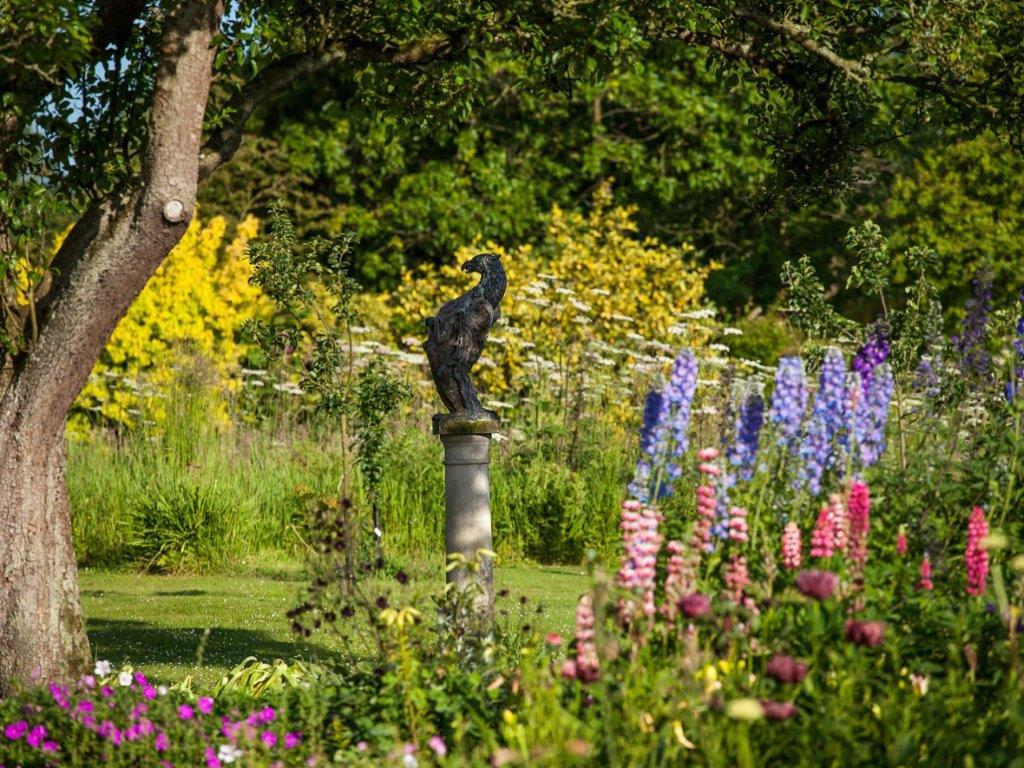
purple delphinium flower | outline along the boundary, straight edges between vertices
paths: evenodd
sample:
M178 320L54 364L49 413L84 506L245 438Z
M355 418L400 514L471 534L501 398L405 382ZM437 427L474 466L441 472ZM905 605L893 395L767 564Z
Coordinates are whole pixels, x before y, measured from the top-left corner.
M991 276L980 271L972 282L972 296L966 303L966 313L961 324L961 334L952 338L953 347L959 356L960 371L969 374L984 374L988 372L991 360L989 353L985 348L985 341L991 308L993 288Z
M861 465L866 468L871 466L878 461L885 449L885 430L887 422L890 402L894 388L894 381L891 367L886 363L877 368L876 372L862 397L858 401L854 418L854 437L859 449Z
M692 402L696 388L697 370L696 358L690 350L684 350L674 362L670 379L662 390L650 392L646 399L640 437L641 456L637 464L634 477L629 487L630 497L643 503L649 503L654 495L660 498L672 494L672 482L682 474L679 459L686 454Z
M721 476L720 482L715 485L715 521L712 525L710 532L715 539L726 540L729 536L729 511L732 506L728 488L735 486L735 478L730 474L726 473ZM706 552L714 552L716 545L712 539L705 547Z
M748 481L753 478L758 450L758 442L764 414L764 401L760 395L754 394L746 397L738 408L736 418L736 437L728 452L728 458L731 465L738 468L737 474L741 480Z
M935 369L935 362L931 356L925 355L920 358L916 369L913 385L914 390L923 393L926 398L935 398L940 394L941 388L938 374Z
M820 494L822 478L826 469L841 468L840 456L847 446L847 434L849 402L847 390L845 358L838 349L830 349L825 355L819 377L819 383L805 437L800 447L802 465L798 479L806 484L812 494Z
M803 361L798 357L781 357L777 368L769 418L775 428L780 446L786 446L790 453L794 450L807 406L808 392L805 379Z
M862 391L866 393L872 379L875 369L887 359L890 352L890 348L887 331L883 325L879 325L870 332L867 339L857 352L851 364L851 368L859 375Z
M1024 309L1015 326L1015 335L1012 344L1015 354L1011 378L1006 387L1006 395L1008 402L1012 403L1024 383ZM1024 307L1024 290L1022 290L1019 297L1020 304Z

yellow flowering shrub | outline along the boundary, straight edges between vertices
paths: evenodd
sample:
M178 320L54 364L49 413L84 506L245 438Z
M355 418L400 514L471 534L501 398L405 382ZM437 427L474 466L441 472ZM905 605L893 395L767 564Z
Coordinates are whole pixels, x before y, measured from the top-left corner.
M227 221L218 215L203 223L197 215L177 246L171 251L116 328L77 401L73 420L80 422L90 413L115 422L132 423L144 405L148 414L159 418L161 411L155 395L172 383L177 368L187 356L200 356L225 378L237 366L245 350L237 334L242 320L270 309L259 289L249 284L251 269L244 250L259 229L259 220L250 216L238 223L229 241Z
M394 341L410 349L424 334L423 321L446 301L464 292L471 284L458 265L483 249L501 253L509 281L500 322L493 330L478 373L483 389L495 396L522 391L525 380L568 378L572 370L618 370L639 360L660 367L666 355L684 345L702 342L706 337L692 321L710 313L702 311L705 280L717 264L698 265L692 246L669 246L651 237L638 237L633 207L612 207L609 189L601 188L588 215L565 211L556 205L552 210L546 238L537 248L526 245L509 252L493 242L462 248L449 265L406 272L388 302L384 296L374 307L388 325Z

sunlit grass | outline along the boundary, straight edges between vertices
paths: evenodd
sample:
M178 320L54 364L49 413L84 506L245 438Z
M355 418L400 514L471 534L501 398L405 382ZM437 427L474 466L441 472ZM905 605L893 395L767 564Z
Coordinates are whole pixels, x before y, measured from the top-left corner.
M304 587L297 566L275 568L277 576L224 574L195 576L157 575L83 570L80 576L81 597L95 657L145 670L156 682L175 683L190 674L199 685L213 684L229 669L250 655L269 662L276 658L311 658L329 661L340 658L342 643L330 630L314 634L308 641L295 637L284 612L297 603ZM587 576L581 568L508 566L496 568L496 590L508 589L509 595L497 599L500 620L528 621L541 632L571 632L576 597L586 588ZM440 569L412 569L410 582L404 588L392 583L372 585L391 590L395 599L425 603L430 592L441 585L443 576ZM366 633L365 623L354 632L357 639Z

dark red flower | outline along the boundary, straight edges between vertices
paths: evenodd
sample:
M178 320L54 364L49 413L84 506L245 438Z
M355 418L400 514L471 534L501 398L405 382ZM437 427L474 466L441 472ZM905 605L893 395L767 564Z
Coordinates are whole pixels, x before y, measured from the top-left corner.
M831 571L811 570L798 573L795 580L796 587L802 594L819 600L823 600L831 597L838 586L838 576Z
M689 618L693 619L706 615L710 609L710 598L700 593L694 593L681 597L677 602L677 606L680 611Z
M881 644L884 640L885 626L884 622L876 621L854 620L850 619L845 622L845 634L847 639L854 644L875 647Z
M785 684L795 684L804 680L808 671L807 665L787 655L776 655L767 663L766 674L778 682Z
M766 719L780 721L785 720L793 716L796 712L795 703L788 701L783 702L766 700L759 701Z

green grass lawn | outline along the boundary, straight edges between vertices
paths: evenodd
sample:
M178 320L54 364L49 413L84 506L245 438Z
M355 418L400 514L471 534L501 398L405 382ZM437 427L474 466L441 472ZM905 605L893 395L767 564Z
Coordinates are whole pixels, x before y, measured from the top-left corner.
M168 576L89 570L80 572L81 598L95 658L140 668L157 682L174 683L191 674L200 685L213 684L229 669L250 655L269 662L276 658L330 658L338 653L342 643L327 630L305 640L296 638L284 613L298 602L306 583L293 571L285 576L243 575ZM526 620L543 631L571 632L577 596L585 589L589 579L581 568L557 567L500 566L495 571L496 590L509 589L509 596L497 599L497 609L508 613L506 620L518 620L522 613L529 614ZM441 573L415 572L408 586L398 592L397 586L387 585L395 601L420 602L441 583ZM528 598L525 606L520 606L520 597Z

